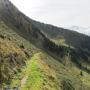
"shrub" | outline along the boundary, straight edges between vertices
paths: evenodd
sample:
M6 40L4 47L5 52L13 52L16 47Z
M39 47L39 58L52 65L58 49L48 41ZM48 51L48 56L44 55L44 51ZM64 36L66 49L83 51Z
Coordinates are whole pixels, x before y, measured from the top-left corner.
M73 85L71 80L67 79L66 79L62 81L62 89L65 90L75 90L74 86Z

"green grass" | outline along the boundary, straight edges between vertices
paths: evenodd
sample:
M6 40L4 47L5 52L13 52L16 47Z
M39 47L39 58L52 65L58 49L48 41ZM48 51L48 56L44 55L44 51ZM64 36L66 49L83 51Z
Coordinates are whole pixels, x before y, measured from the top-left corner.
M57 81L54 70L50 68L49 67L43 60L44 59L43 57L43 53L40 52L40 53L33 54L35 55L29 60L28 60L26 65L21 71L21 72L17 74L14 78L11 83L11 87L18 86L20 90L57 90Z
M79 69L73 64L70 66L69 64L67 67L55 60L51 57L46 54L47 53L41 52L39 53L37 53L33 55L31 59L26 62L26 66L17 74L15 76L11 83L11 87L18 86L20 90L62 90L62 81L65 81L65 86L69 88L68 86L69 84L75 88L75 90L79 90L81 88L81 84L83 89L84 86L85 90L89 90L90 88L90 84L89 82L90 78L89 74L88 74L85 72L83 72L83 76L80 76L80 69ZM67 80L71 81L70 82L70 83L66 81ZM68 88L64 89L67 90L67 89Z
M33 90L40 90L41 84L42 86L43 76L42 71L40 69L37 61L38 55L39 54L35 54L31 59L32 60L28 60L28 63L27 61L26 67L23 68L20 74L19 72L15 79L12 80L11 86L13 87L19 85L20 89L21 90L30 90L28 89ZM23 80L24 79L26 80Z
M66 47L75 48L72 46L67 44L65 40L66 39L51 39L51 41L58 45L62 45Z
M39 49L38 49L28 41L24 39L24 38L20 36L9 27L2 21L0 21L0 53L2 53L2 55L0 55L0 58L3 59L1 56L3 56L4 57L5 65L3 63L0 67L4 65L5 67L4 72L3 70L4 74L7 70L7 73L4 75L8 76L8 72L11 77L12 78L14 78L10 81L12 81L11 83L11 87L18 86L20 87L20 83L22 79L26 76L28 76L27 81L26 80L27 85L26 88L28 87L29 79L31 81L35 81L37 84L36 80L40 80L38 79L40 74L38 70L37 72L37 68L39 70L37 66L37 63L35 59L38 55L37 56L35 53L39 51ZM5 61L5 56L6 58L10 52L11 54L16 53L19 55L20 54L21 56L18 61L18 59L15 60L20 62L23 58L24 56L25 58L26 64L26 68L24 65L22 67L18 67L21 66L22 62L19 64L18 64L15 62L11 64L9 63L7 57L6 60ZM24 52L25 51L27 51L29 55L30 52L31 56L30 57L34 54L33 58L31 58L32 59L26 61L27 58ZM35 80L32 80L30 78L29 75L35 77L34 79L35 79ZM24 46L24 50L23 51L20 47L20 45L23 45ZM22 72L18 72L17 68L22 70L20 71ZM16 71L15 74L17 71L17 75L16 73L15 75L13 71L15 70ZM31 84L35 82L31 82L29 83ZM5 82L3 86L6 86ZM2 72L2 71L0 72L1 74ZM21 88L20 90L22 90ZM35 76L36 75L38 76ZM24 85L23 86L24 88Z
M30 90L28 89L33 90L40 90L40 87L42 84L43 79L41 70L40 69L37 61L38 55L39 54L35 54L33 58L32 56L32 58L28 63L26 69L24 69L25 74L24 75L26 74L27 78L28 77L25 84L21 90ZM25 73L25 71L26 71L26 72Z

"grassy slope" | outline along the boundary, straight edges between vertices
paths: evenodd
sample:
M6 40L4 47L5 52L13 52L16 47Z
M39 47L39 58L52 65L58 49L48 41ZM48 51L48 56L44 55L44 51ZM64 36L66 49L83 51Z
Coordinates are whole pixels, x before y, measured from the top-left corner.
M82 90L80 89L85 90L89 90L90 88L90 75L88 73L84 72L83 71L83 76L80 75L81 70L79 70L76 66L72 64L71 66L71 63L69 67L67 64L67 67L63 65L49 56L45 53L43 52L39 52L41 53L36 53L27 63L26 67L23 68L20 74L19 72L18 75L16 75L15 79L12 80L12 82L11 86L18 86L15 84L18 84L20 88L20 90ZM23 84L22 82L23 80ZM63 86L64 84L64 88Z
M5 43L5 48L4 45L0 43L4 48L5 49L3 49L5 53L3 53L3 55L11 50L11 51L16 52L18 50L23 53L19 46L23 44L25 48L26 49L32 53L32 58L27 61L26 62L26 66L24 66L22 70L16 74L12 80L11 87L15 86L19 86L21 89L22 90L74 90L73 87L77 90L81 90L83 87L83 90L90 90L90 75L87 73L83 71L83 75L82 76L80 75L81 71L81 70L77 68L74 64L69 61L70 62L67 62L66 66L62 65L62 64L51 57L45 53L41 51L36 48L31 44L23 38L18 35L14 31L9 28L2 22L0 22L0 41L4 43ZM3 34L4 38L4 41L2 38L1 40ZM67 89L68 88L70 89Z
M23 38L21 37L15 32L7 26L4 22L0 21L0 82L4 83L3 82L5 83L13 77L16 72L17 74L17 72L21 67L25 65L25 62L28 57L31 58L32 55L36 52L37 52L38 49L33 46L33 45ZM23 48L21 47L22 45L23 47ZM6 72L7 70L7 74ZM0 84L1 86L1 83Z
M63 38L67 44L68 44L74 47L80 47L81 48L90 50L90 42L89 44L90 40L90 37L86 36L88 35L81 34L71 30L66 30L68 29L61 28L54 26L42 23L32 20L30 21L38 28L46 34L46 36L47 36L52 39L54 39L55 42L60 43L61 43L60 40L61 39ZM86 44L87 42L87 46Z
M33 54L35 50L36 53L37 50L35 46L33 45L28 41L22 37L20 36L9 27L2 21L0 21L0 36L4 36L4 38L9 40L19 46L21 45L25 45L23 46L28 49L29 49Z
M21 90L30 90L28 89L33 90L57 90L57 86L58 88L56 80L55 71L50 68L49 67L43 60L42 62L40 55L41 57L42 53L37 53L31 58L32 59L28 61L26 67L23 68L21 73L19 73L15 79L16 80L12 80L12 85L10 86L15 86L17 82L20 86L19 85L20 89ZM23 79L24 81L26 82L22 83Z

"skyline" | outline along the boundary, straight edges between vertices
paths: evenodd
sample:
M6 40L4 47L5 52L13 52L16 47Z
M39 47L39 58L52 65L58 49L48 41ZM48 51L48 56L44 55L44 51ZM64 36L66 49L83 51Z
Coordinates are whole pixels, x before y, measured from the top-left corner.
M35 20L49 24L50 24L60 27L64 27L68 28L73 26L77 26L81 27L86 28L90 27L89 23L90 23L89 17L90 15L90 4L89 6L90 1L88 0L52 0L54 1L50 0L22 0L24 1L20 0L19 1L17 0L10 0L16 7L26 15L31 18ZM84 32L80 30L79 32Z

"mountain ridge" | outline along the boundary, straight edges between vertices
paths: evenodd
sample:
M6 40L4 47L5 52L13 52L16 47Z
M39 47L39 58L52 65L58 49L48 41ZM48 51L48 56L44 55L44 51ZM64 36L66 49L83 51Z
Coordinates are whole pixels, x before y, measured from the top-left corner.
M41 88L46 88L47 90L75 90L75 88L79 88L76 90L80 90L80 88L84 87L86 83L86 88L88 88L89 87L89 89L85 89L85 90L89 90L90 88L89 85L85 82L84 81L85 84L80 83L79 86L76 84L75 83L76 87L74 87L72 81L73 83L76 78L77 82L81 81L82 83L83 79L83 78L87 81L89 82L86 77L83 77L83 71L89 78L90 70L90 37L76 32L61 28L57 28L57 27L45 24L39 23L33 20L32 20L19 11L9 0L0 0L0 26L1 24L0 31L0 40L1 42L5 41L4 44L1 44L0 42L0 45L4 46L5 44L6 48L11 48L14 54L11 53L9 57L7 58L8 53L9 55L9 49L7 49L7 53L6 53L4 58L8 60L8 58L10 58L14 61L22 61L18 64L20 65L16 64L16 67L21 65L21 66L25 66L25 65L28 60L26 59L28 59L32 60L30 62L32 63L29 63L31 66L28 65L28 69L27 67L23 70L29 70L30 68L32 75L31 75L34 79L32 80L31 76L30 78L30 72L26 71L26 73L22 70L21 71L22 67L18 68L19 70L13 73L17 73L15 74L11 75L11 78L9 76L10 74L6 76L9 79L3 78L4 82L10 79L14 84L17 82L19 85L20 79L23 80L22 76L23 77L26 78L23 75L19 76L17 75L18 71L19 71L20 74L23 73L28 74L29 76L27 76L28 80L26 83L29 83L29 87L27 84L26 87L26 88L30 89L30 84L32 84L31 90L33 90L35 89L33 84L33 80L35 82L37 83L37 81L42 79L43 80L43 87ZM5 62L6 65L7 63L7 68L11 66L9 66L11 63L12 62ZM16 52L17 51L22 52L19 56L19 58ZM16 76L13 78L18 78L17 81L12 79L13 75ZM50 75L46 72L49 72L49 70L54 71L53 73L51 72L50 71ZM0 71L0 75L3 76L2 72L6 72L4 71ZM3 53L2 51L0 56L4 55L4 51ZM76 74L77 72L79 76L79 81L78 78ZM5 47L1 47L5 52ZM22 59L25 61L23 65ZM37 90L41 90L39 86ZM55 74L54 73L56 72L55 76L51 74ZM73 75L74 78L75 76L75 79L71 77ZM42 83L38 82L39 85L42 85L40 84ZM11 73L9 69L7 69L7 70ZM8 40L9 43L5 42ZM45 65L46 68L42 67ZM49 82L50 86L47 85ZM54 84L55 85L55 89L53 86ZM72 73L74 69L74 74ZM42 72L44 73L42 77ZM24 56L25 56L25 58L21 57ZM45 87L44 86L45 84L47 86ZM6 66L4 64L4 63L2 65ZM66 74L64 77L64 73ZM11 67L11 68L15 69L12 67ZM65 68L65 73L64 71ZM59 71L61 70L62 72ZM12 49L11 47L12 45Z
M73 27L68 28L70 27L67 28L75 31L79 31L81 33L82 31L82 33L87 35L90 36L90 32L88 31L90 31L90 27L83 27L75 26L71 26Z

